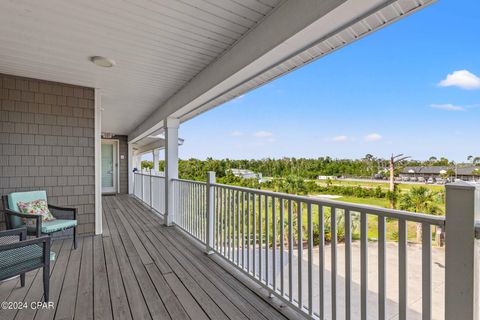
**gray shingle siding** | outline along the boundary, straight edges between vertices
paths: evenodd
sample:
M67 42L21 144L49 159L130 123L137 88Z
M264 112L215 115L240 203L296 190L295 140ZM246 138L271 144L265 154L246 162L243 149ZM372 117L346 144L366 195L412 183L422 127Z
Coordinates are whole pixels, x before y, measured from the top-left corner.
M79 214L79 234L93 234L95 230L94 163L94 89L8 75L0 74L0 194L7 194L11 192L43 189L47 191L49 202L53 204L77 207ZM4 217L0 213L0 229L4 228Z

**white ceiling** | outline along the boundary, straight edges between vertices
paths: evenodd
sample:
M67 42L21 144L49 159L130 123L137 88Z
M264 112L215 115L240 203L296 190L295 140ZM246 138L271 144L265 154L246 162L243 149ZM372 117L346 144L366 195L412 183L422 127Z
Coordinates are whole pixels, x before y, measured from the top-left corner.
M128 134L131 142L161 132L164 118L177 117L183 122L220 104L347 45L434 2L434 0L124 0L1 0L0 5L0 73L10 74L93 87L101 89L102 131L117 134ZM89 58L96 55L103 56L116 60L116 66L109 69L99 67L90 62Z
M53 0L2 0L0 4L0 73L11 74L97 88L102 89L102 131L118 134L128 134L169 98L209 64L216 59L283 2L283 0L154 0L79 0L75 1ZM106 56L116 61L116 66L110 69L100 68L90 62L88 58L95 55Z

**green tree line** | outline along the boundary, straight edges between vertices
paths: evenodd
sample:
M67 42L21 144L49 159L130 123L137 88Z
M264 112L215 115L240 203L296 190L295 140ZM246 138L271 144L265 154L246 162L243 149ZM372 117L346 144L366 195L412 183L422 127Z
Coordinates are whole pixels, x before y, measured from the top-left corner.
M344 176L370 178L388 167L388 160L380 158L367 154L363 159L336 159L329 157L322 157L314 159L300 158L262 159L240 160L207 158L206 160L201 160L193 158L186 160L179 160L179 177L184 179L205 181L207 171L215 171L218 178L222 178L227 175L229 169L246 169L261 174L265 177L284 178L290 176L294 176L306 179L316 179L318 175L335 176ZM412 160L404 161L398 167L411 166L438 166L453 165L453 162L443 157L438 159L435 157L431 157L425 161ZM153 167L153 162L144 160L142 163L142 169ZM164 170L164 161L160 160L160 170Z

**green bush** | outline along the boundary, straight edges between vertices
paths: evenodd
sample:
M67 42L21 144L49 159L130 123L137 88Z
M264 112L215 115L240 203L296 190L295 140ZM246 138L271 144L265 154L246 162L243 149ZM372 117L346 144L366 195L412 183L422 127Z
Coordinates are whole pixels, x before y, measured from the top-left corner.
M146 169L151 171L154 167L154 165L153 161L152 161L145 160L141 161L141 170Z
M393 230L395 231L392 231L391 235L390 240L394 241L398 241L399 237L399 234L397 230Z

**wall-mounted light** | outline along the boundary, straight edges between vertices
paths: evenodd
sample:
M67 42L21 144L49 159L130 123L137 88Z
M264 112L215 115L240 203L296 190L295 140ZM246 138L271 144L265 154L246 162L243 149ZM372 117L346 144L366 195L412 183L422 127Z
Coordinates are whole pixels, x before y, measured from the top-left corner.
M107 139L112 139L115 135L115 134L107 132L102 132L101 135L102 138Z

